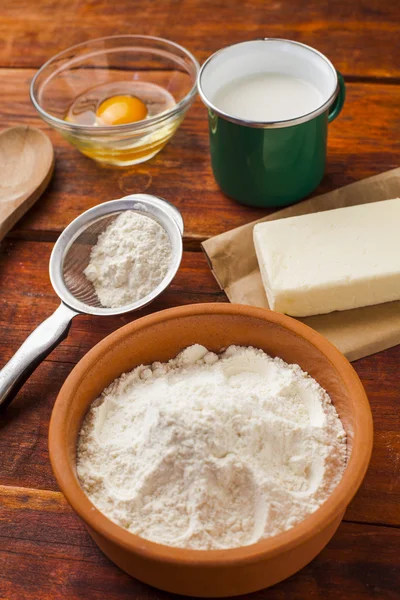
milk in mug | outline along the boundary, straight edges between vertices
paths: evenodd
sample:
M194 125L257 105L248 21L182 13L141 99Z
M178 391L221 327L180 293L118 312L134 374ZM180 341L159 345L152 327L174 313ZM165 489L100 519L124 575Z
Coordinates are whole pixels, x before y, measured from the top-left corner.
M307 81L286 74L270 72L247 75L235 79L224 85L216 91L212 100L216 108L231 116L249 121L266 122L282 121L297 118L312 112L325 103L322 94L316 87Z

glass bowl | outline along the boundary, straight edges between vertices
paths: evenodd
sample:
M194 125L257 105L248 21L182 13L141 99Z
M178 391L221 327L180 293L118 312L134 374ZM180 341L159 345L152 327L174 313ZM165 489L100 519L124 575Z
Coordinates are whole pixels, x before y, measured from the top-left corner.
M124 35L101 38L76 45L58 54L43 65L32 80L30 94L32 102L42 118L85 155L101 163L116 166L128 166L147 161L159 152L177 130L194 99L197 90L196 81L200 65L192 54L177 44L157 37L133 35ZM166 111L137 122L110 126L86 125L66 121L65 117L76 99L102 86L132 85L142 82L161 87L173 97L175 104Z

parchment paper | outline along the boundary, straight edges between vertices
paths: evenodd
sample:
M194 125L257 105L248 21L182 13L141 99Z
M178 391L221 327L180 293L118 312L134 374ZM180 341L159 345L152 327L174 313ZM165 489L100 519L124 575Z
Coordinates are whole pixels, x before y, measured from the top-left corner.
M318 196L274 213L261 219L209 239L202 244L204 250L215 278L231 302L269 308L265 292L262 283L252 238L253 227L256 223L303 214L400 197L400 167L392 170L349 185L326 194ZM325 336L343 352L349 360L355 360L396 345L400 343L400 301L345 311L341 311L299 319Z

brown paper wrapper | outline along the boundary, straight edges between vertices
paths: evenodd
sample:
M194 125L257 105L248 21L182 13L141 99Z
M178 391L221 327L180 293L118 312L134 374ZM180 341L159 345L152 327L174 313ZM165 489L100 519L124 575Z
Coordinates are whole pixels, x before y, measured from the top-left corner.
M400 197L400 167L379 175L357 182L281 210L259 220L211 238L202 244L204 250L215 278L231 302L269 308L262 282L253 242L253 228L256 223L282 218ZM345 311L341 311L299 319L325 336L343 352L349 360L354 360L380 351L400 343L400 301Z

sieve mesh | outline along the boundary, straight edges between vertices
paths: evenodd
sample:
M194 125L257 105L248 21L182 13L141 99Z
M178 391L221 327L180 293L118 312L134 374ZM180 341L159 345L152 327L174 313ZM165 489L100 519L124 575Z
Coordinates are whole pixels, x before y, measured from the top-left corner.
M178 210L168 202L158 197L145 194L135 194L130 196L100 204L90 209L78 217L65 229L56 242L51 256L49 268L51 282L56 292L64 304L80 313L96 315L115 315L139 309L153 301L170 283L178 270L182 255L183 220ZM167 273L164 278L155 289L144 298L123 306L115 308L109 308L102 305L90 280L85 276L84 272L90 261L91 249L97 244L99 237L113 222L125 210L131 210L139 213L155 221L164 228L170 239L172 250L171 262Z
M64 282L69 291L76 299L85 304L92 307L103 308L99 300L92 282L85 276L84 271L88 265L90 260L90 255L92 247L96 245L100 235L118 216L120 212L101 217L87 226L72 242L66 253L63 263L63 276Z

